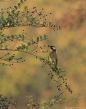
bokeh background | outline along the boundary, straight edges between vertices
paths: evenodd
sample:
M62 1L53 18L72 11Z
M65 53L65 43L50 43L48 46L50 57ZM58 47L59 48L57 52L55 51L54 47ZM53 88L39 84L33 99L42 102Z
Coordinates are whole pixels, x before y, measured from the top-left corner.
M51 12L53 14L47 16L47 21L51 21L55 24L57 29L61 25L61 30L58 29L59 30L53 31L52 29L43 27L30 27L32 26L26 27L17 27L6 29L3 34L10 35L17 33L18 33L24 29L27 34L28 38L31 38L36 39L37 36L46 34L50 37L53 37L43 41L39 42L39 46L41 46L45 45L44 49L49 51L48 44L49 45L53 45L56 47L59 61L58 64L62 69L66 71L66 74L67 82L72 90L74 91L71 95L68 91L63 84L62 91L63 92L62 97L66 97L69 101L74 95L79 95L78 100L76 100L69 102L61 104L57 104L52 107L52 109L65 109L65 107L86 107L86 0L27 0L21 7L20 9L22 10L24 6L28 6L28 9L31 9L33 7L37 7L37 10L40 11L44 8L43 13L46 14ZM17 99L17 107L15 107L15 109L24 109L26 106L29 100L24 96L28 94L33 96L33 98L39 103L42 101L47 101L55 94L60 94L60 93L57 88L57 84L52 80L50 78L48 75L50 69L48 65L47 65L43 67L41 66L44 64L34 57L28 54L27 54L16 52L15 54L19 57L23 57L26 61L22 63L16 63L15 62L13 66L8 66L0 67L0 94L3 94L3 96L11 97L12 96L16 101ZM17 0L12 0L14 1L6 2L0 2L0 8L7 8L11 6L11 7L15 5L20 1ZM39 53L39 56L47 57L49 54L49 52L45 52L47 53ZM0 55L2 55L6 53L6 51L0 51ZM17 47L20 44L16 44ZM14 107L10 108L14 109ZM28 106L27 109L29 109Z

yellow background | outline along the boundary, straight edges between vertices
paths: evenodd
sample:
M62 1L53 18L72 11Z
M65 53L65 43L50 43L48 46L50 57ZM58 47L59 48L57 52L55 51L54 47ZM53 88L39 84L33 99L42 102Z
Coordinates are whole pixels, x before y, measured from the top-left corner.
M28 6L28 9L31 9L33 7L37 7L37 11L41 11L44 7L43 14L51 13L50 12L53 14L46 16L47 21L51 21L55 24L57 29L60 25L62 30L58 30L54 31L51 29L43 27L36 27L38 28L31 26L27 27L17 27L9 28L4 31L4 34L8 35L17 34L24 29L27 34L29 40L30 38L36 39L37 36L42 35L42 36L45 34L53 38L50 38L44 41L39 42L39 46L43 46L46 45L44 49L49 51L48 44L49 45L53 45L55 46L57 50L58 60L58 64L62 69L66 71L66 74L67 82L73 92L72 94L69 93L67 89L66 90L64 84L61 91L64 92L61 97L66 97L69 101L73 96L78 95L79 95L79 100L76 100L69 102L61 104L57 104L52 107L52 109L63 109L66 107L85 107L86 105L86 98L85 100L86 94L86 12L86 1L84 0L27 0L20 8L22 11L24 6ZM57 88L57 84L52 80L50 78L48 75L50 69L48 65L46 65L42 67L43 63L31 55L23 53L17 52L16 51L15 53L17 57L23 57L26 61L22 63L16 63L15 62L13 66L8 66L0 67L0 94L3 94L3 96L11 97L12 96L18 102L17 105L16 109L24 109L28 103L28 99L24 96L28 94L33 95L33 99L34 99L39 103L42 101L47 101L55 94L60 94L60 93ZM12 7L18 3L18 0L12 0L14 1L6 2L0 2L0 8L7 8L11 6ZM45 52L47 53L39 53L38 56L47 57L49 54L49 52ZM8 52L4 51L0 51L0 56L2 56L6 53ZM15 45L18 46L22 43L20 42ZM13 54L14 52L10 52ZM57 77L54 78L57 79Z

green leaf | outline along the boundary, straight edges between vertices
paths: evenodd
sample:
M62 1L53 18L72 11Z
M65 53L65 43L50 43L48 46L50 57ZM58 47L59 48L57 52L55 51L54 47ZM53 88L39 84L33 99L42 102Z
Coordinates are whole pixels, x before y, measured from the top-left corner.
M35 18L36 17L32 17L31 20L33 21Z
M52 22L49 22L49 26L51 26Z
M25 44L22 44L22 47L25 48L26 47Z
M6 18L6 21L9 21L10 18Z
M22 40L24 40L24 35L20 36L22 37Z
M65 70L61 70L61 72L67 72Z
M33 95L30 95L29 98L33 97Z
M72 99L76 99L78 96L79 95L75 95Z
M37 23L36 24L36 25L40 25L40 22L39 22Z
M22 50L26 48L26 47L23 43L22 46Z
M8 49L6 44L5 48Z
M23 0L19 1L22 3L23 3Z
M14 35L11 35L12 38L14 38Z
M37 37L36 41L39 42L39 37Z
M46 34L44 34L44 39L46 39Z
M24 9L24 10L28 10L27 9L28 6L25 6Z
M34 99L30 99L29 102L32 102L33 100Z
M26 51L29 52L29 49L27 45L26 47Z
M63 100L61 99L57 100L60 102Z
M16 21L16 25L17 24L20 22Z
M4 41L7 41L6 37L5 39L4 37Z
M10 12L7 11L7 12L9 15L10 16L11 16ZM6 19L7 19L7 18L6 17Z
M14 6L15 9L17 9L17 6Z
M21 39L24 40L24 37Z
M5 25L5 22L2 21L2 27L6 26Z
M19 46L18 45L17 50L19 50L23 47Z
M20 37L21 37L20 33L19 36Z
M61 68L58 64L57 66L58 70L62 71L61 70Z
M52 105L54 104L50 104L50 108Z
M6 13L10 14L8 13L11 13L7 11Z
M67 99L65 98L63 98L63 101L67 102Z
M42 27L45 27L44 23L43 25L42 23Z
M2 34L2 32L0 32L0 36L4 36L6 34Z
M45 22L45 19L43 19L43 22Z
M26 17L28 21L30 16L28 14Z
M31 44L31 42L28 42L28 46L32 45Z
M54 103L56 102L55 99L50 100Z
M9 57L9 61L10 61L14 58L14 54L13 56Z
M18 6L20 6L20 3L18 3Z
M2 67L3 66L8 64L2 63Z
M34 44L34 40L32 38L32 44Z
M21 11L17 11L18 15L20 12Z
M42 40L42 36L40 34L40 40Z
M45 57L38 57L42 60L45 60Z
M14 12L15 10L10 11L14 14Z

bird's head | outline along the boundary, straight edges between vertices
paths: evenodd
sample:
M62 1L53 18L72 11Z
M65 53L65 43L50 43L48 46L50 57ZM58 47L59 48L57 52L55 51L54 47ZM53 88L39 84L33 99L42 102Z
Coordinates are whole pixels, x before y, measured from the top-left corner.
M49 46L51 51L56 51L56 48L53 46L48 45L48 48Z

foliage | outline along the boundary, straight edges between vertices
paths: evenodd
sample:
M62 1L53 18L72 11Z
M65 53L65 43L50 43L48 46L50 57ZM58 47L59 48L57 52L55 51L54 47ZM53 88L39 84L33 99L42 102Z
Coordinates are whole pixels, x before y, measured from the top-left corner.
M51 98L48 102L44 101L41 101L41 104L36 103L36 102L33 98L32 100L32 95L28 96L30 95L25 96L29 99L29 104L28 102L27 106L30 107L30 109L32 108L41 109L51 109L51 107L55 104L62 104L66 102L70 102L75 99L77 99L78 95L75 95L72 99L68 101L66 98L62 98L60 97L63 93L58 94L60 95L55 94L54 96L53 94L52 100Z
M28 11L28 6L25 6L23 10L24 11L19 10L20 6L27 0L20 0L20 1L17 5L12 8L12 7L6 9L6 12L8 17L6 19L4 16L5 10L3 9L1 9L0 16L0 30L2 30L6 28L12 27L16 27L19 26L17 27L22 26L34 26L45 27L49 27L54 29L55 27L55 25L51 22L46 22L46 18L44 18L48 15L44 16L41 11L39 12L38 13L36 7L32 7L34 8L30 11L29 9ZM35 16L34 18L34 14L36 14ZM50 14L52 14L51 12Z
M29 37L25 35L24 30L18 34L13 35L9 36L5 36L5 34L3 34L4 29L15 27L24 26L33 26L48 27L55 29L55 24L54 26L52 22L46 22L46 18L45 18L47 15L44 17L44 16L41 11L39 12L38 13L36 7L32 7L34 8L30 11L29 9L28 11L28 6L25 6L23 10L24 11L19 10L19 9L21 6L26 0L20 0L20 1L17 5L12 8L12 7L6 9L6 10L5 9L1 9L0 16L0 50L9 51L19 51L27 53L28 51L32 56L32 53L30 53L29 48L30 46L34 44L38 44L39 41L42 41L47 39L51 37L48 37L48 35L44 34L44 36L41 36L41 34L38 38L38 35L35 42L34 39L31 39L31 41L26 43L28 44L26 45L22 43L20 46L16 47L16 49L13 49L13 48L18 41L20 41L24 42L26 37ZM19 60L22 58L15 58L15 54L14 54L10 56L9 55L11 54L9 53L6 54L4 56L0 57L0 60L6 61L1 63L0 64L2 66L9 65L14 65L12 64L8 64L4 62L12 62L10 61L15 60L19 59ZM15 42L12 48L9 48L9 44L8 43L14 42L15 40ZM4 15L5 12L6 11L8 17L6 18L5 19ZM5 58L7 55L8 54L8 55L10 57ZM36 14L34 17L35 12Z
M49 60L49 56L48 58L42 57L37 57L45 64L43 65L48 64L49 65L52 71L51 70L48 74L48 76L51 76L49 77L55 81L55 82L59 84L60 85L57 85L58 90L61 91L62 83L59 83L58 81L54 79L54 72L56 75L55 76L58 76L58 79L61 79L63 82L64 85L65 83L65 88L69 90L68 91L72 94L73 91L72 91L66 81L67 81L67 78L64 77L65 75L66 74L62 75L62 72L66 72L64 69L63 71L59 65L57 65L58 70L55 69L51 64ZM42 65L42 67L43 67L43 66Z

